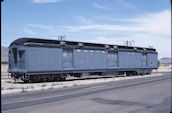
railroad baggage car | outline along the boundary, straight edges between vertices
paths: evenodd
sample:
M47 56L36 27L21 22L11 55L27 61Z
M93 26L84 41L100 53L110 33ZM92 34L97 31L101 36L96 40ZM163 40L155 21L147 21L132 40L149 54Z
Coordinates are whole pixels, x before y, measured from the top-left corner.
M146 74L150 74L153 69L157 69L158 62L157 57L158 54L155 49L151 48L136 47L128 46L117 45L103 44L92 43L82 42L66 41L62 40L53 40L33 38L19 38L11 43L9 47L9 67L8 71L13 78L22 80L25 82L33 82L52 81L65 80L67 76L71 76L78 77L98 75L99 76L106 76L110 75L117 76L115 75L125 74L129 76L134 75L142 74L142 75Z

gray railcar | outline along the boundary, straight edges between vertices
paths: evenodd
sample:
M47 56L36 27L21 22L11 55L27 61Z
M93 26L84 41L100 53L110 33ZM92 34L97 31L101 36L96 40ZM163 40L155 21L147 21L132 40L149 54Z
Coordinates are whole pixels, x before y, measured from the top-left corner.
M13 77L16 79L20 79L26 82L36 82L47 81L64 80L68 76L73 76L77 77L97 75L102 76L113 75L113 76L121 74L132 75L143 74L150 74L153 69L157 69L157 53L155 49L151 48L133 47L129 46L113 45L101 44L81 42L77 42L58 40L50 40L31 38L21 38L12 42L9 47L9 67L8 72L11 73L11 77Z

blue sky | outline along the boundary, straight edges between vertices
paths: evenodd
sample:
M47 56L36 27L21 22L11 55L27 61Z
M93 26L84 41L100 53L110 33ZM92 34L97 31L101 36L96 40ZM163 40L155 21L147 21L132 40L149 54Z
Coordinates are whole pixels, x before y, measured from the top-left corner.
M101 43L122 45L127 40L135 40L135 46L147 47L151 45L156 48L159 54L159 58L166 57L171 57L171 19L170 0L4 0L1 4L2 8L1 15L2 41L1 39L2 46L8 46L14 40L18 38L25 37L29 37L49 39L58 39L58 35L65 35L65 40L77 41L81 41Z

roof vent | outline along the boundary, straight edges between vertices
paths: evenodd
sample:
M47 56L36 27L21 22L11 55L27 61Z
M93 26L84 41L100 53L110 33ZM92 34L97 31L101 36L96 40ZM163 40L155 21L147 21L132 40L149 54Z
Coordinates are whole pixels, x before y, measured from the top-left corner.
M105 45L105 48L108 49L109 47L109 45Z
M66 42L62 41L61 40L60 45L64 46L65 44L66 46Z
M80 47L83 47L85 45L82 43L78 43L79 48Z
M114 49L118 49L118 47L117 46L113 46Z

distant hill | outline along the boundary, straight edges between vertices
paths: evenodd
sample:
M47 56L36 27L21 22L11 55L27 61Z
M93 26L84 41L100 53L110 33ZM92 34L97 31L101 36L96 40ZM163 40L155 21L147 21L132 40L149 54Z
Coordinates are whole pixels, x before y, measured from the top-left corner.
M5 47L1 46L1 63L4 62L8 62L8 47Z
M164 57L165 58L161 58L160 61L161 64L168 64L172 63L172 61L171 63L172 58Z

